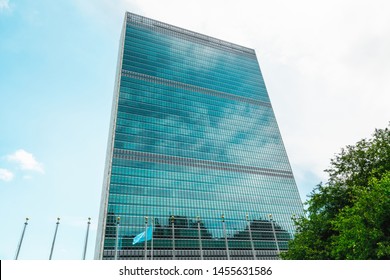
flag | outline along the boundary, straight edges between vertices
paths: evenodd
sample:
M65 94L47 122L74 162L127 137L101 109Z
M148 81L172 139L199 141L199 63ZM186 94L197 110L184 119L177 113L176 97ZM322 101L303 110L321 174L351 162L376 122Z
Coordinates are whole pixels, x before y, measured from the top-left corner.
M143 232L134 237L133 242L132 244L134 245L138 243L144 242L145 240L145 231L143 231ZM147 235L146 239L148 239L145 241L151 240L153 236L153 227L151 226L149 227L148 227L146 231Z

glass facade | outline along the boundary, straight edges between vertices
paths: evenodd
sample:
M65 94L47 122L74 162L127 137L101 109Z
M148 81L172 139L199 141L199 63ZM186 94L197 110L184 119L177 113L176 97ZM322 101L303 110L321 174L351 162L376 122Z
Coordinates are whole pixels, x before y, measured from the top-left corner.
M145 216L149 224L153 224L153 239L147 242L147 259L246 259L277 258L277 251L287 250L287 242L295 231L291 216L303 214L302 204L254 50L220 40L130 13L126 13L121 39L108 145L95 258L100 259L113 259L117 251L117 259L144 259L144 243L133 244L133 238L145 230Z

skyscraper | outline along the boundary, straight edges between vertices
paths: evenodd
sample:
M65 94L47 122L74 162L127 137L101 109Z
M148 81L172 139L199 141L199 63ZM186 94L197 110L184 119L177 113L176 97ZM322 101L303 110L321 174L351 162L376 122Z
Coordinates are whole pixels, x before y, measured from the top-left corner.
M294 231L291 215L302 214L303 208L280 133L254 50L134 14L126 12L120 43L106 161L95 257L99 259L165 259L247 259L276 258L278 252L287 249L287 243ZM133 244L133 238L150 226L154 227L149 231L154 237L146 243L142 242Z

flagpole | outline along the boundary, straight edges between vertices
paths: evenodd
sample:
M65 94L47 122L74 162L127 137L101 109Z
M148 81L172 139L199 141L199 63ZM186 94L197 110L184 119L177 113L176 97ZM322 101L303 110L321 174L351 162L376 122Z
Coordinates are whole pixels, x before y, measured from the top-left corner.
M49 258L50 261L52 258L52 256L53 252L56 239L56 237L58 229L60 218L57 218L57 220L55 232L53 239L51 250Z
M152 231L151 246L151 260L153 260L153 231L154 227L153 229L154 225L154 217L152 217L151 220L152 227Z
M85 260L86 256L87 247L88 239L90 224L91 219L89 216L87 226L87 231L85 241L83 256L83 260Z
M247 213L246 218L247 224L249 232L250 242L251 242L252 252L254 260L258 259L256 257L256 255L254 245L253 239L252 237L251 226L248 218L248 214Z
M280 255L280 251L277 238L275 230L273 221L272 214L269 214L269 216L271 223L273 233L274 237L277 250L278 256Z
M21 238L18 245L17 250L16 257L15 255L15 260L19 259L18 258L21 247L23 241L26 228L26 227L28 224L28 222L29 218L26 218L26 220L24 224L24 227L22 233Z
M147 240L148 242L147 233L148 218L149 217L145 216L145 234L144 249L144 259L147 260Z
M226 233L225 218L223 213L221 217L222 218L223 230L225 241L226 248L227 260L230 260L230 254L229 250L227 237Z
M115 247L114 260L117 260L118 258L118 249L119 235L119 231L120 217L117 217L116 228L116 232Z
M199 241L200 253L201 260L205 259L204 258L203 255L202 242L201 238L200 223L200 218L201 217L197 216L198 232Z
M172 230L172 246L173 258L171 259L175 260L176 259L175 244L175 236L174 221L174 217L172 214L171 218Z

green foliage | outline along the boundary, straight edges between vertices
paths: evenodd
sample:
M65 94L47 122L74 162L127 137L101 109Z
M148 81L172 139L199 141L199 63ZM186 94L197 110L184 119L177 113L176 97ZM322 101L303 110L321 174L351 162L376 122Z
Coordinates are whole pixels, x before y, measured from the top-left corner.
M348 206L344 208L332 223L338 234L332 237L332 257L336 259L390 259L390 171L383 176L382 180L374 179L370 180L367 188L357 187L355 189L356 196L351 207Z
M370 178L375 177L379 179L384 173L390 170L390 125L389 128L381 129L376 129L373 135L373 138L369 140L364 139L360 141L354 146L348 146L344 149L341 150L341 153L331 160L331 167L325 171L329 174L329 185L341 185L350 186L354 185L359 186L367 186Z
M331 166L327 171L329 175L329 183L318 185L310 195L306 204L307 208L306 215L295 220L297 231L295 238L289 243L289 251L282 254L282 258L287 259L390 259L390 129L377 129L370 140L363 139L354 146L348 146L331 160Z

